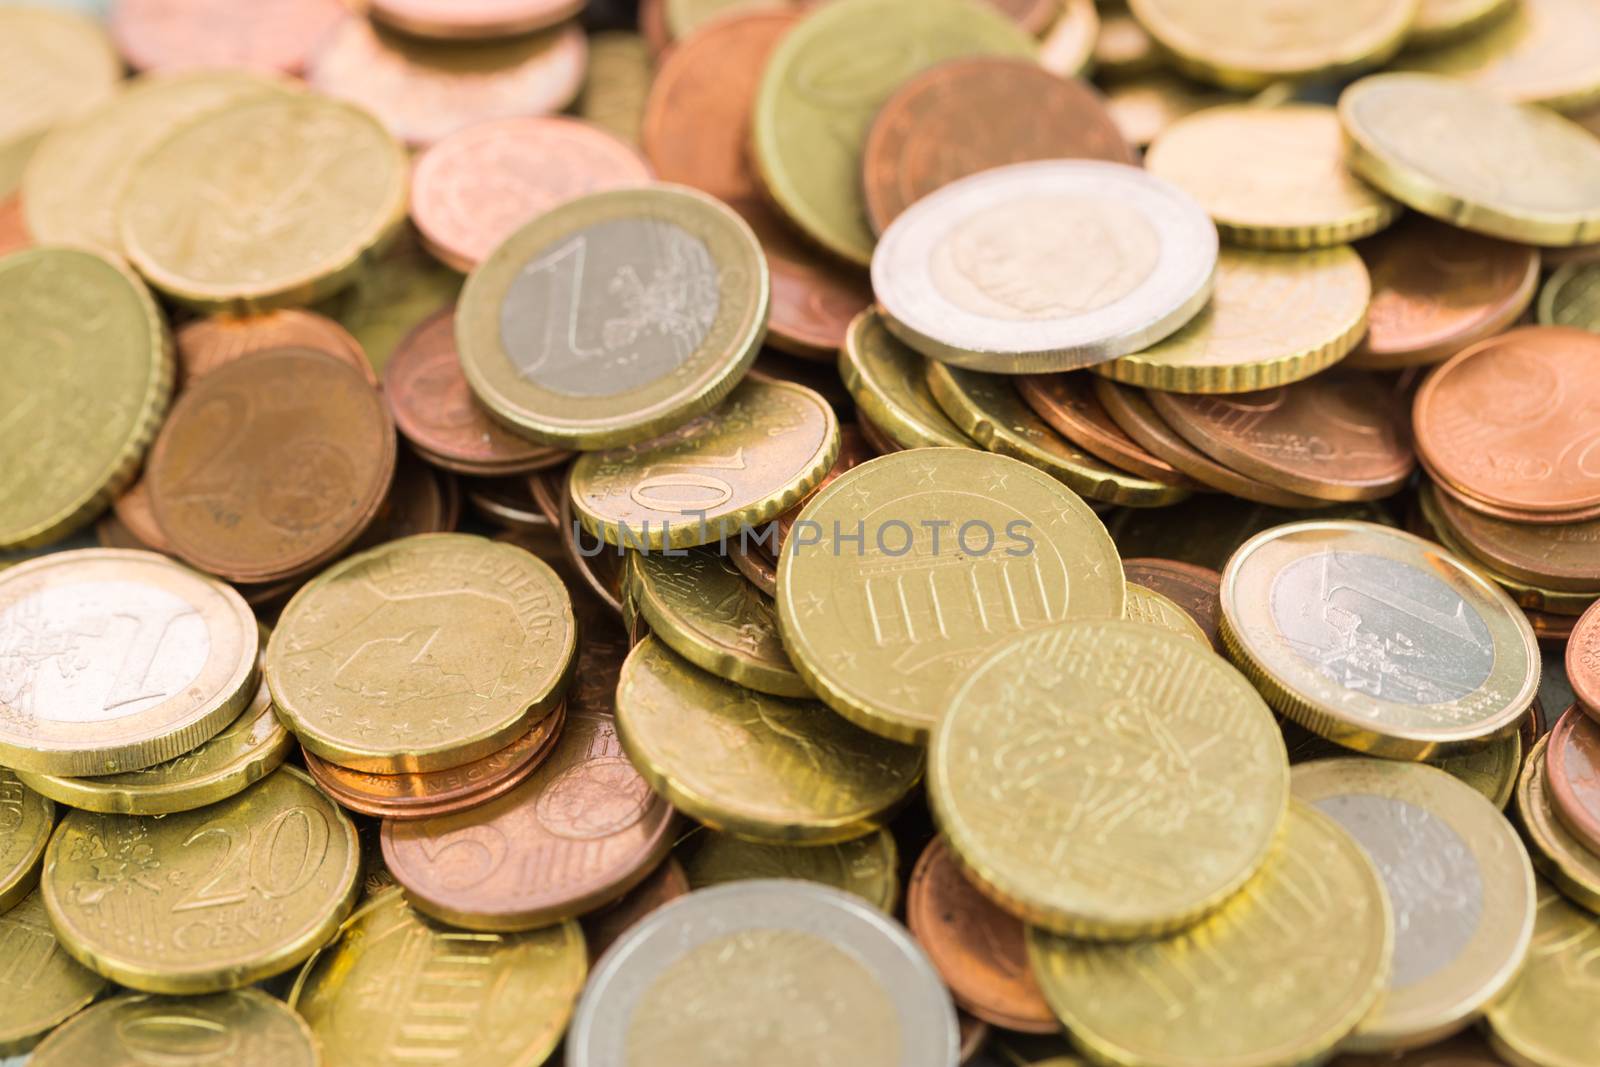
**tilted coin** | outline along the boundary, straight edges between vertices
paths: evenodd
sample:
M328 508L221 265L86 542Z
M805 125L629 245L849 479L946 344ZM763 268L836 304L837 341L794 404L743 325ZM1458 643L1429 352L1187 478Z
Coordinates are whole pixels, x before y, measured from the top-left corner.
M566 1046L570 1067L621 1067L625 1064L676 1064L697 1062L712 1048L728 1063L768 1063L785 1067L806 1063L848 1063L862 1067L956 1067L958 1056L956 1017L947 992L921 951L902 928L860 899L838 890L791 881L761 880L704 889L663 907L633 929L599 962L578 1006ZM684 1003L714 1005L714 1010L684 1011Z
M5 317L7 341L0 359L1 403L9 413L0 427L0 449L9 460L0 474L0 550L52 543L88 522L129 483L166 410L174 376L170 342L162 313L141 281L119 264L87 251L53 248L23 251L0 260L0 314Z
M1577 531L1577 539L1581 539L1596 525L1593 521L1569 525L1537 526L1510 522L1476 512L1462 504L1458 498L1438 491L1434 485L1424 484L1419 493L1419 510L1440 543L1460 558L1474 563L1508 593L1521 607L1578 617L1600 597L1600 583L1589 579L1582 588L1571 588L1572 583L1563 581L1556 584L1566 588L1549 588L1537 576L1529 578L1507 574L1496 563L1502 538L1509 536L1515 548L1533 542L1553 557L1565 547L1558 538L1569 531ZM1470 528L1476 536L1490 530L1491 542L1467 542L1460 532ZM1512 561L1522 573L1526 560L1513 555ZM1445 506L1454 508L1454 514L1445 517Z
M216 315L189 321L174 333L179 383L190 384L221 366L252 354L285 347L309 348L335 356L355 367L373 384L377 384L377 377L360 342L338 323L322 315L299 309L281 309L273 311L243 315Z
M329 1063L355 1067L406 1067L422 1056L437 1067L463 1067L490 1062L508 1067L539 1067L558 1044L588 970L583 935L576 922L567 921L522 934L466 933L433 923L410 907L396 888L374 897L346 921L339 939L314 958L299 975L287 1003L308 1022Z
M1398 59L1397 68L1450 76L1517 102L1540 104L1565 112L1578 111L1600 99L1600 61L1585 44L1600 33L1600 12L1581 0L1520 0L1513 4L1494 5L1504 9L1498 18L1478 32L1440 47L1409 51Z
M728 208L702 194L677 186L596 193L561 205L533 220L502 243L470 276L457 311L457 335L463 371L477 396L496 416L523 435L545 444L591 450L634 443L654 436L716 406L749 367L764 330L768 304L768 279L761 249L749 227Z
M426 253L412 227L404 225L386 250L368 265L350 286L324 305L324 310L358 340L372 366L381 371L402 339L443 305L454 304L462 288L463 278Z
M1221 575L1211 568L1169 559L1128 557L1123 562L1125 577L1130 586L1136 585L1151 592L1161 594L1194 620L1211 646L1220 654L1223 650L1219 633Z
M1537 309L1538 321L1543 325L1572 326L1600 333L1600 264L1567 264L1556 270L1540 289Z
M308 750L348 768L385 773L440 770L459 766L504 748L557 705L567 685L576 641L572 604L563 583L550 567L523 549L464 534L433 534L394 541L339 562L302 589L286 607L268 645L265 672L280 714Z
M1395 925L1394 961L1385 998L1343 1044L1348 1051L1369 1051L1419 1047L1463 1028L1509 984L1520 967L1532 934L1536 904L1534 874L1516 830L1478 792L1441 771L1409 763L1347 757L1298 765L1291 776L1292 795L1336 821L1359 843L1385 882Z
M54 1031L34 1052L30 1062L35 1067L119 1067L124 1064L175 1061L190 1067L319 1067L322 1054L306 1022L275 998L254 988L202 997L179 998L134 994L122 995L93 1006Z
M1547 781L1552 810L1564 826L1592 852L1600 856L1600 725L1575 704L1560 717L1550 735L1546 751Z
M758 843L703 828L678 847L691 888L695 890L736 881L779 878L812 882L852 893L888 914L894 914L899 895L899 853L892 833L883 829L855 839L828 845Z
M1127 587L1126 603L1123 617L1128 620L1158 627L1172 633L1188 638L1205 647L1210 647L1211 643L1202 627L1185 609L1165 595L1130 581Z
M1508 1063L1556 1067L1588 1067L1600 1042L1600 1020L1590 1008L1600 990L1600 982L1593 973L1592 962L1600 946L1600 920L1567 902L1549 883L1539 880L1537 918L1525 966L1506 994L1488 1008L1487 1019L1491 1042Z
M1498 519L1527 525L1557 527L1588 523L1600 517L1600 504L1586 505L1568 510L1545 510L1539 511L1509 506L1469 492L1462 486L1445 479L1432 464L1429 452L1419 450L1419 465L1428 478L1436 496L1448 496L1464 507ZM1572 491L1574 479L1568 478L1565 485L1540 486L1546 493L1555 494ZM1546 460L1541 456L1534 460L1535 465ZM1525 450L1517 459L1525 458ZM1414 413L1413 424L1415 428L1416 418Z
M1526 760L1516 791L1516 809L1530 844L1530 854L1536 867L1570 899L1596 915L1600 915L1600 855L1589 850L1581 839L1574 835L1557 815L1547 765L1550 737L1539 739Z
M102 775L147 768L186 753L230 723L256 693L258 632L253 614L236 592L163 557L140 551L90 549L56 553L6 570L0 577L0 646L11 650L0 669L0 758L11 767L44 774Z
M43 855L55 823L55 805L47 798L28 787L11 770L0 770L0 914L13 908L36 887Z
M1230 655L1262 690L1274 708L1313 731L1349 748L1397 758L1418 759L1484 743L1514 730L1536 694L1541 664L1534 635L1523 613L1483 575L1421 538L1371 523L1331 520L1290 523L1250 538L1228 562L1222 583L1223 637Z
M354 825L298 769L283 768L238 795L208 807L157 818L72 811L63 819L47 851L40 892L65 949L88 967L130 988L156 993L197 994L238 988L296 967L327 941L354 905L359 886L360 854Z
M560 23L578 14L584 5L577 0L421 0L379 0L371 5L372 16L391 26L416 36L446 40L492 40L519 35Z
M1073 493L1048 475L1016 460L968 449L914 449L873 460L840 476L807 505L780 556L777 606L784 644L797 669L823 701L858 725L899 741L920 741L935 726L950 691L987 650L1014 634L1073 617L1120 617L1125 585L1116 551L1098 517Z
M876 309L867 309L852 320L839 355L839 373L853 400L875 429L888 436L899 448L928 447L976 447L949 418L928 390L923 357L890 333Z
M117 0L111 15L111 29L120 51L133 67L142 70L167 70L240 67L299 74L323 36L349 13L337 0L278 0L272 3L240 7L227 0Z
M7 994L0 1004L0 1056L26 1053L47 1033L89 1005L109 984L105 979L80 965L62 948L51 925L40 894L34 891L0 914L0 952L15 965L0 970L0 990Z
M969 877L993 900L1035 925L1073 936L1101 939L1155 936L1183 928L1218 908L1259 870L1282 823L1288 792L1288 757L1270 711L1242 676L1200 643L1140 622L1083 619L1013 637L989 651L952 695L929 744L929 795L935 817ZM1147 773L1125 774L1124 767L1148 767Z
M1034 928L1030 933L1030 953L1043 993L1080 1045L1102 1063L1164 1067L1201 1063L1246 1067L1288 1067L1323 1057L1352 1031L1378 1001L1389 979L1394 931L1383 882L1357 842L1329 818L1300 801L1291 800L1282 839L1263 872L1218 912L1190 929L1169 938L1118 944L1079 943Z
M1188 477L1141 446L1112 419L1094 393L1094 377L1088 374L1068 372L1057 374L1019 376L1015 380L1016 390L1035 414L1068 441L1114 467L1163 484L1193 487Z
M1424 74L1390 73L1366 77L1344 90L1338 108L1349 142L1349 165L1356 174L1411 208L1473 231L1518 242L1560 246L1600 241L1600 207L1591 192L1600 177L1600 142L1578 126L1542 108L1508 102L1487 91L1450 78Z
M40 10L37 5L7 5L0 13L0 98L6 103L0 109L0 196L10 196L17 188L28 160L42 137L52 126L92 109L111 97L122 74L121 64L104 29L92 19L73 12Z
M248 310L302 303L344 288L404 219L408 166L401 146L367 113L343 103L305 93L282 93L241 100L189 122L134 164L121 201L117 234L127 256L152 285L176 300L208 310Z
M711 827L759 842L830 844L859 837L882 825L922 777L922 751L891 742L860 729L819 703L760 694L714 677L675 655L652 636L636 645L624 664L616 695L617 730L626 752L654 789L686 814Z
M1015 164L963 178L917 201L886 229L873 256L873 286L888 329L927 357L974 370L1004 373L1036 373L1095 364L1145 348L1175 332L1201 310L1210 295L1217 258L1217 231L1198 203L1174 185L1127 165L1086 159Z

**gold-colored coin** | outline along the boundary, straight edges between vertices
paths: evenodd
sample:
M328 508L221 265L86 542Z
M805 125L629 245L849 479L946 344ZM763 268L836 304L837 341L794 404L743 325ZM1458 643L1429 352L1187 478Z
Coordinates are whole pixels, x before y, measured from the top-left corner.
M893 914L899 894L898 851L893 835L884 829L850 841L822 846L749 842L728 834L703 829L678 848L692 889L700 889L729 882L757 879L796 879L826 885L855 894L885 913Z
M1540 104L1563 111L1579 111L1600 98L1600 55L1593 43L1600 38L1600 10L1586 0L1475 0L1459 6L1486 8L1499 17L1480 31L1440 47L1406 52L1396 64L1397 68L1450 76L1519 102Z
M103 27L92 19L70 12L45 10L33 5L8 5L0 9L0 199L8 197L18 188L26 163L42 137L53 126L109 100L122 73L122 63Z
M1395 924L1394 956L1387 993L1342 1046L1346 1051L1389 1051L1422 1046L1462 1029L1513 980L1527 951L1537 906L1534 872L1515 830L1481 794L1447 774L1421 764L1345 757L1302 764L1294 768L1290 786L1295 799L1310 804L1344 828L1364 850L1386 886Z
M745 379L719 407L662 436L630 447L581 455L571 470L570 490L575 511L586 530L613 545L654 550L710 544L777 517L809 494L832 468L840 447L840 428L832 408L824 398L805 386L761 376Z
M5 319L5 344L0 349L0 404L9 413L0 423L0 453L8 459L0 476L0 549L31 547L58 540L90 521L130 482L167 409L174 371L171 341L162 313L144 284L125 267L87 251L45 247L0 258L0 315Z
M359 274L351 286L323 305L322 310L354 336L374 369L381 373L399 343L427 318L457 301L463 281L460 275L442 265L423 249L412 225L404 225L388 248Z
M34 891L0 915L0 954L13 965L0 969L0 991L6 995L0 1001L0 1055L9 1056L28 1052L45 1034L89 1005L109 985L105 979L80 965L60 946L39 893Z
M1140 147L1148 146L1160 133L1185 116L1209 108L1235 104L1247 98L1239 94L1188 81L1166 70L1157 70L1137 77L1116 80L1105 87L1107 105L1115 122L1130 144Z
M1223 574L1221 632L1229 654L1278 711L1318 734L1353 750L1404 759L1422 759L1484 744L1515 730L1538 690L1541 657L1527 617L1484 575L1419 537L1375 524L1347 521L1307 521L1276 527L1249 539L1230 559Z
M30 789L10 770L0 769L0 914L13 908L36 887L44 852L54 827L55 807L51 800Z
M1211 648L1211 643L1205 632L1189 613L1167 596L1130 581L1126 587L1126 601L1123 616L1130 621L1151 625L1197 642L1205 648Z
M1100 520L1081 498L1044 473L1017 460L969 449L913 449L872 460L841 475L810 499L781 550L777 599L780 629L792 662L823 701L856 724L897 741L921 741L935 725L952 689L964 678L971 664L1010 635L1074 617L1121 617L1125 585L1119 556Z
M1486 1014L1492 1043L1508 1062L1526 1067L1593 1067L1596 1049L1600 1049L1600 1014L1592 1009L1600 995L1600 977L1593 963L1600 950L1600 919L1568 903L1551 885L1539 880L1537 915L1532 942L1522 972L1503 997L1490 1006Z
M39 1045L28 1063L33 1067L125 1067L148 1064L181 1064L185 1067L321 1067L323 1057L307 1023L273 997L253 988L208 996L178 998L138 994L118 996L78 1014Z
M874 243L863 204L861 155L866 133L880 106L906 78L943 60L979 54L1033 56L1037 45L1027 34L989 4L960 0L853 0L821 7L785 36L768 61L756 99L752 122L752 154L763 184L785 214L823 248L861 267L870 264Z
M1316 76L1333 77L1380 65L1400 48L1417 8L1417 0L1357 0L1331 5L1318 0L1236 0L1223 12L1213 0L1130 0L1130 9L1148 31L1169 53L1175 66L1184 73L1229 88L1248 91L1282 80Z
M1600 240L1600 202L1592 193L1600 179L1600 141L1575 124L1543 108L1509 102L1487 90L1454 79L1427 74L1391 73L1367 77L1348 87L1339 98L1339 113L1348 139L1350 169L1386 193L1416 210L1470 230L1523 243L1568 247Z
M1167 939L1100 945L1068 940L1034 928L1029 935L1030 958L1044 995L1080 1046L1100 1063L1142 1067L1183 1067L1200 1063L1226 1067L1287 1067L1321 1060L1369 1013L1388 982L1394 927L1383 883L1357 843L1332 820L1301 801L1291 801L1282 838L1265 870L1219 912L1190 929Z
M1411 48L1429 48L1475 35L1488 24L1506 15L1507 11L1518 5L1520 0L1422 0L1406 37L1406 47Z
M710 675L677 656L653 637L634 646L623 666L616 697L617 731L626 753L654 789L684 813L713 828L758 842L829 844L861 837L882 825L922 777L923 761L921 750L890 742L858 728L814 701L799 701L753 692Z
M1530 854L1541 873L1548 878L1568 897L1593 913L1600 915L1600 859L1572 834L1561 821L1552 805L1547 774L1548 737L1536 743L1523 768L1516 791L1516 808L1532 846Z
M1108 503L1147 507L1173 504L1191 495L1184 486L1158 482L1118 469L1075 447L1050 427L1019 396L1009 378L960 369L941 362L927 361L925 370L930 391L943 410L968 437L991 452L1015 458L1043 470L1080 495Z
M1046 70L1065 78L1087 76L1096 63L1095 51L1101 35L1102 17L1094 0L1061 0L1048 6L1060 8L1060 12L1039 41L1038 63ZM1033 3L1029 5L1037 9L1041 5Z
M813 695L784 652L773 603L750 583L727 557L710 548L695 548L683 553L633 552L627 558L630 601L662 643L700 668L737 685L778 696L807 698Z
M1128 384L1185 393L1235 393L1294 383L1330 366L1352 350L1365 333L1372 282L1360 257L1349 245L1301 252L1275 252L1223 249L1219 254L1211 301L1176 333L1143 351L1092 367L1095 372Z
M435 923L409 907L398 889L389 889L371 899L345 923L338 940L313 958L299 974L287 1001L309 1024L330 1067L412 1067L421 1053L432 1067L540 1067L560 1041L588 971L582 929L571 919L527 933L466 933Z
M236 989L293 968L326 943L353 907L359 890L360 852L354 824L299 769L284 767L248 790L212 806L157 818L69 811L49 843L40 893L64 948L87 967L130 988L157 993L194 994Z
M1571 263L1560 267L1550 275L1540 290L1537 306L1537 316L1540 324L1577 327L1600 333L1600 264Z
M408 162L404 150L373 116L351 105L308 93L282 93L238 101L185 124L134 165L121 200L118 237L129 258L150 283L174 299L205 310L251 310L310 302L347 286L403 222L407 202Z
M902 448L933 447L976 447L949 418L928 389L924 358L889 332L878 310L870 308L857 315L850 324L838 361L839 374L854 401L873 426Z
M427 772L461 766L505 748L558 705L569 681L576 643L576 625L570 596L560 578L547 564L522 548L466 534L429 534L394 541L336 563L299 591L284 610L268 645L264 672L280 715L306 749L340 766L379 773Z
M584 86L576 105L576 113L587 121L608 131L635 147L640 145L644 113L653 75L653 63L648 44L640 34L624 31L601 31L588 37L588 68Z
M0 646L18 651L0 660L0 760L11 767L44 774L77 775L113 774L153 766L192 750L236 718L256 691L259 633L253 614L238 592L153 552L87 549L50 554L0 573Z
M1245 679L1207 647L1141 622L1084 619L1012 637L968 669L966 682L952 694L929 743L929 798L937 821L965 871L985 894L1034 925L1079 938L1110 939L1159 935L1188 926L1223 904L1261 868L1283 819L1289 788L1287 753L1271 712ZM1174 752L1185 754L1180 767L1167 764Z
M1303 249L1336 245L1375 233L1398 217L1400 206L1353 175L1346 169L1342 130L1335 107L1294 102L1277 108L1246 105L1211 108L1179 120L1159 134L1145 156L1146 169L1192 193L1215 221L1224 240L1239 246L1272 249Z
M590 450L634 444L671 430L718 405L751 365L765 331L770 292L767 264L754 233L732 209L705 194L674 185L601 192L566 202L536 218L503 242L469 276L455 318L462 369L476 395L496 417L528 438L547 445Z
M1164 61L1152 38L1125 7L1110 7L1099 16L1100 27L1093 49L1093 71L1097 76L1110 80L1123 79L1148 74L1163 67Z
M132 170L143 156L188 122L238 101L285 92L289 84L260 73L243 70L211 70L148 75L132 80L126 90L78 120L58 127L41 142L22 178L22 202L27 229L38 243L82 245L120 254L122 250L118 229L118 210Z

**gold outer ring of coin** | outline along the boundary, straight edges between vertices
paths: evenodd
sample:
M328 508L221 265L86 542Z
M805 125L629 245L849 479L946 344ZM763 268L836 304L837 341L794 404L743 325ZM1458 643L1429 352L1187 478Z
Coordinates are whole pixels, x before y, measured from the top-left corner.
M1600 598L1600 590L1586 591L1561 591L1549 589L1505 574L1471 551L1444 518L1432 495L1436 490L1430 485L1424 485L1418 497L1423 517L1435 534L1438 541L1460 560L1476 568L1504 590L1519 607L1574 617L1581 615Z
M850 322L838 361L838 372L846 389L872 426L901 448L924 447L975 447L940 411L918 411L896 400L889 390L893 388L917 390L924 386L923 380L894 374L899 368L879 367L870 353L876 348L890 346L903 350L910 361L922 361L922 356L907 347L889 332L875 308L867 308Z
M1547 764L1549 735L1538 740L1524 765L1515 794L1516 809L1531 844L1529 854L1538 869L1558 887L1563 894L1595 915L1600 917L1600 857L1589 851L1559 820L1549 795Z
M1592 1010L1592 968L1595 951L1600 948L1600 925L1593 914L1573 905L1545 879L1538 880L1538 911L1533 942L1518 981L1485 1012L1489 1044L1505 1063L1523 1067L1594 1067L1593 1051L1600 1046L1600 1019Z

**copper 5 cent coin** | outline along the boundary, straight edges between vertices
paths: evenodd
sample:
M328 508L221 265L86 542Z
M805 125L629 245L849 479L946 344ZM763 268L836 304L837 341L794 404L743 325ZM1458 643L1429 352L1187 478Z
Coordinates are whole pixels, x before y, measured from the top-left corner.
M370 11L372 16L393 27L415 36L448 40L488 40L519 35L554 25L578 14L584 6L583 0L371 0Z
M395 429L379 394L354 367L324 352L284 347L218 368L179 397L152 452L148 470L154 515L174 552L191 564L234 581L261 582L284 578L319 565L351 545L372 520L389 491L396 459Z
M1575 705L1565 712L1550 734L1546 755L1546 768L1554 810L1561 822L1591 851L1600 856L1600 724Z
M350 11L340 0L257 0L243 5L232 0L117 0L111 12L111 32L121 54L138 70L247 67L300 73L318 44Z
M1568 680L1581 708L1600 721L1600 602L1583 613L1573 628L1566 648L1564 664Z
M324 316L300 309L282 309L253 315L220 315L194 320L177 331L174 339L180 379L189 384L221 366L251 354L284 347L310 348L337 357L359 370L371 383L376 384L376 376L360 343L340 324Z

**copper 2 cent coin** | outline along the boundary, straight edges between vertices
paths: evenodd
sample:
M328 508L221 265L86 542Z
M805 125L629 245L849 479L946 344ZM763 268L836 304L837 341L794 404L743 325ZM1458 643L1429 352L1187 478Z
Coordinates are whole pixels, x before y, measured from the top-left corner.
M1095 394L1093 375L1068 372L1048 375L1026 375L1015 378L1017 391L1038 416L1069 441L1092 455L1118 468L1163 484L1193 486L1192 480L1146 449L1126 433L1109 415Z
M1546 771L1554 808L1561 822L1591 851L1600 856L1600 723L1574 705L1568 709L1556 723L1548 742Z
M147 472L154 516L173 552L190 564L233 581L261 583L285 578L313 568L351 545L372 521L387 496L396 463L396 437L392 421L376 389L347 361L307 348L282 348L224 365L202 378L178 398L152 450Z
M175 348L180 379L191 383L220 366L251 354L275 348L296 347L315 349L337 357L354 367L375 384L377 379L360 343L340 324L324 316L300 309L284 309L253 315L220 315L194 320L175 332Z
M1573 627L1566 647L1564 665L1570 686L1581 708L1600 721L1600 601L1579 616Z
M1175 560L1156 558L1130 558L1123 561L1125 577L1129 583L1139 585L1168 597L1187 613L1200 627L1218 654L1224 651L1220 635L1220 596L1221 574L1211 568Z
M555 25L579 14L584 6L584 0L370 0L370 12L373 18L414 36L447 40L488 40L519 35Z
M112 9L110 27L116 45L129 64L139 71L242 67L300 73L321 41L339 22L349 16L349 8L339 0L200 0L117 0Z

